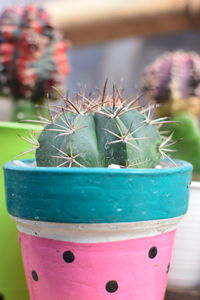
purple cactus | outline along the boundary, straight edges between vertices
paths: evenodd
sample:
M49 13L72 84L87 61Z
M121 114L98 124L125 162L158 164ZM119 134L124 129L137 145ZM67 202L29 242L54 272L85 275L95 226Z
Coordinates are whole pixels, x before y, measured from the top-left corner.
M144 87L148 94L153 99L158 103L162 103L178 98L186 100L193 96L200 97L200 56L194 52L185 52L180 50L173 52L167 52L158 58L150 65L146 67L144 74Z

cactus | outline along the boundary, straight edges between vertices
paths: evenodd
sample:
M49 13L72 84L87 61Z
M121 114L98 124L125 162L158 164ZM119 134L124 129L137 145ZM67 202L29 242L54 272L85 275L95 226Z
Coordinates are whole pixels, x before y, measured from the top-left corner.
M14 105L12 120L17 121L21 119L32 119L35 114L34 104L41 105L49 90L53 84L60 85L68 72L68 62L66 54L66 50L68 46L67 42L62 41L59 32L54 27L47 13L42 8L38 8L32 5L23 6L15 5L5 9L0 16L0 94L12 98Z
M181 112L190 112L195 115L200 114L200 103L199 99L200 95L200 56L194 52L185 52L180 50L178 51L165 53L158 58L151 64L145 68L144 75L144 89L148 94L149 98L163 105L156 110L160 116L171 115Z
M73 103L68 97L64 99L65 105L54 115L50 114L50 119L43 122L46 126L39 136L36 154L36 158L37 166L72 167L107 167L114 164L127 168L153 168L159 164L161 156L167 156L165 152L171 144L170 137L165 140L162 139L158 130L160 123L165 122L165 119L151 120L151 108L149 108L148 113L139 111L135 106L137 99L128 103L124 100L114 91L112 97L105 96L105 87L104 92L96 99L89 99L77 96L76 103Z
M144 87L151 102L152 98L158 105L156 111L156 115L159 117L170 116L171 124L165 124L162 130L172 133L175 139L180 141L171 147L171 157L185 160L190 162L193 166L194 177L199 179L200 169L200 134L198 121L198 117L200 114L200 56L193 52L186 52L178 50L178 51L165 53L158 58L150 65L145 68L144 75Z

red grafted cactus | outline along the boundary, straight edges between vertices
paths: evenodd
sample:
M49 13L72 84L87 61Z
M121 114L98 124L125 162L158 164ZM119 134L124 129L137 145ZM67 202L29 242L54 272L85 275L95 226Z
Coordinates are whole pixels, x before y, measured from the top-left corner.
M48 15L44 10L33 5L21 6L11 6L5 9L0 16L0 93L7 96L12 97L15 101L15 108L14 119L33 118L34 110L34 104L41 104L49 91L52 85L59 86L63 81L69 70L66 52L68 45L65 41L62 41L60 33L54 27Z

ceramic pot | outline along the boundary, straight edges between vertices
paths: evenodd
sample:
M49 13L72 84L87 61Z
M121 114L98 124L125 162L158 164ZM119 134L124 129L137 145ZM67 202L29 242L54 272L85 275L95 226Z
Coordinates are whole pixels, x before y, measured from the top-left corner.
M200 182L193 181L191 184L190 197L190 205L188 213L179 226L177 231L173 257L171 268L169 276L169 288L178 287L188 288L199 287L200 285L200 242L199 238L200 230Z
M16 227L14 223L10 218L7 212L6 207L4 191L3 172L2 166L8 161L15 159L18 154L22 153L32 146L30 145L18 136L19 135L27 137L27 131L32 130L37 130L41 127L35 125L10 122L0 122L0 139L1 143L0 152L0 223L0 296L0 300L28 300L28 295L22 262ZM25 157L33 157L33 152Z
M192 166L187 163L179 161L177 167L167 165L161 169L138 169L74 168L30 167L16 166L13 162L5 165L5 180L7 195L7 206L10 214L16 222L19 230L24 262L31 300L57 299L62 300L102 300L110 298L120 300L144 300L148 299L157 300L163 300L165 292L176 225L187 210L189 186ZM180 190L177 194L177 185Z

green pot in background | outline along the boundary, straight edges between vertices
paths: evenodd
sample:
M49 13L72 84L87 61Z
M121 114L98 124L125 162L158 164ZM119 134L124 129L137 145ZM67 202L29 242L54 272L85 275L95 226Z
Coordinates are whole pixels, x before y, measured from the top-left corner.
M30 131L31 130L38 132L42 127L38 125L10 122L0 122L0 141L1 145L0 150L0 217L0 300L28 300L29 298L26 283L18 240L18 236L15 224L10 218L7 212L6 207L4 188L3 171L2 166L7 162L14 159L21 153L25 152L33 146L28 144L26 141L18 136L29 137ZM32 158L34 155L34 151L23 156L23 158Z

